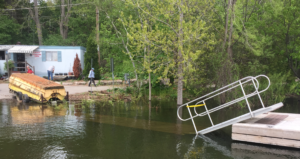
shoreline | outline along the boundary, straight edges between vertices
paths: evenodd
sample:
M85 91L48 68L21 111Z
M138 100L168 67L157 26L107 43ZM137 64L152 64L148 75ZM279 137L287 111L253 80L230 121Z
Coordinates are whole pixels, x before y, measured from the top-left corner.
M71 86L64 86L66 92L69 92L69 95L75 95L79 93L88 93L91 89L96 92L101 91L105 91L109 89L111 89L114 87L112 86L109 85L105 86L99 86L95 87L93 86L92 88L85 85L73 85ZM13 97L14 95L9 92L9 90L8 83L1 83L0 86L0 100L7 99L13 99ZM114 86L115 89L116 88L123 88L122 86L118 85L119 86Z

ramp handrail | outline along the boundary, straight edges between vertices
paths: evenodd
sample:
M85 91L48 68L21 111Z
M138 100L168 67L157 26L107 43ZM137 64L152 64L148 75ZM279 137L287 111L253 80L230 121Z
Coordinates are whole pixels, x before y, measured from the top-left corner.
M208 115L209 118L211 122L212 126L214 126L213 122L210 116L210 113L212 113L216 111L224 108L244 100L246 101L251 117L253 117L253 116L248 100L248 98L253 96L258 95L259 98L263 108L265 108L265 107L261 98L260 94L268 89L271 83L270 84L270 79L265 75L260 75L253 77L254 76L249 76L241 79L232 83L212 92L193 100L182 105L178 107L177 111L177 115L179 119L183 121L192 120L196 132L197 134L197 130L193 119L194 118L198 116L203 116ZM240 86L243 94L243 96L232 101L223 104L209 110L207 108L205 101L226 92L238 87ZM260 77L265 77L268 81L268 86L263 90L259 91L259 81L256 79ZM249 94L246 94L242 85L252 81L255 91ZM179 113L179 110L186 106L189 112L190 116L190 118L182 119ZM199 106L204 106L206 111L199 114L195 108ZM192 116L191 112L190 107L194 107L194 111L196 115ZM189 106L189 104L195 102L197 103L193 106Z

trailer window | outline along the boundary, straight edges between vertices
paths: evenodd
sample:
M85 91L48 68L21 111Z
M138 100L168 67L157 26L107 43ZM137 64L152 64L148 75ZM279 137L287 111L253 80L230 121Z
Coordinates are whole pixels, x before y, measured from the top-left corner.
M5 60L5 51L0 51L0 60Z
M57 57L57 52L51 51L46 51L46 60L49 61L58 61L57 59L58 55Z

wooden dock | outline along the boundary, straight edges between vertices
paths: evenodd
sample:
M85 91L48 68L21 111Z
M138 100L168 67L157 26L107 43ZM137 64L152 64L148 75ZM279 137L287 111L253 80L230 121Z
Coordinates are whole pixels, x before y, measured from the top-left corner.
M296 148L300 148L300 114L280 113L274 113L270 112L268 113L262 114L256 117L232 125L232 139L234 140L250 142L265 144L290 147Z

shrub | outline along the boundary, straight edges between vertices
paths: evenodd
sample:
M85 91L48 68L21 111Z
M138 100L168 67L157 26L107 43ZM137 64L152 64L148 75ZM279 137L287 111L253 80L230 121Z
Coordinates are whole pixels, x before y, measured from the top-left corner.
M100 72L98 72L99 70L98 57L97 48L97 44L95 43L94 36L95 34L92 33L89 38L88 38L86 51L84 55L84 68L83 72L84 76L88 76L89 73L92 67L94 68L95 74L95 79L100 79ZM92 65L91 63L91 58L93 61Z
M80 59L78 58L78 54L76 54L76 58L74 59L73 70L74 75L77 79L79 77L82 71L81 66Z
M8 61L9 69L15 68L14 67L14 62L11 60ZM4 70L7 70L7 63L5 61L4 66Z

